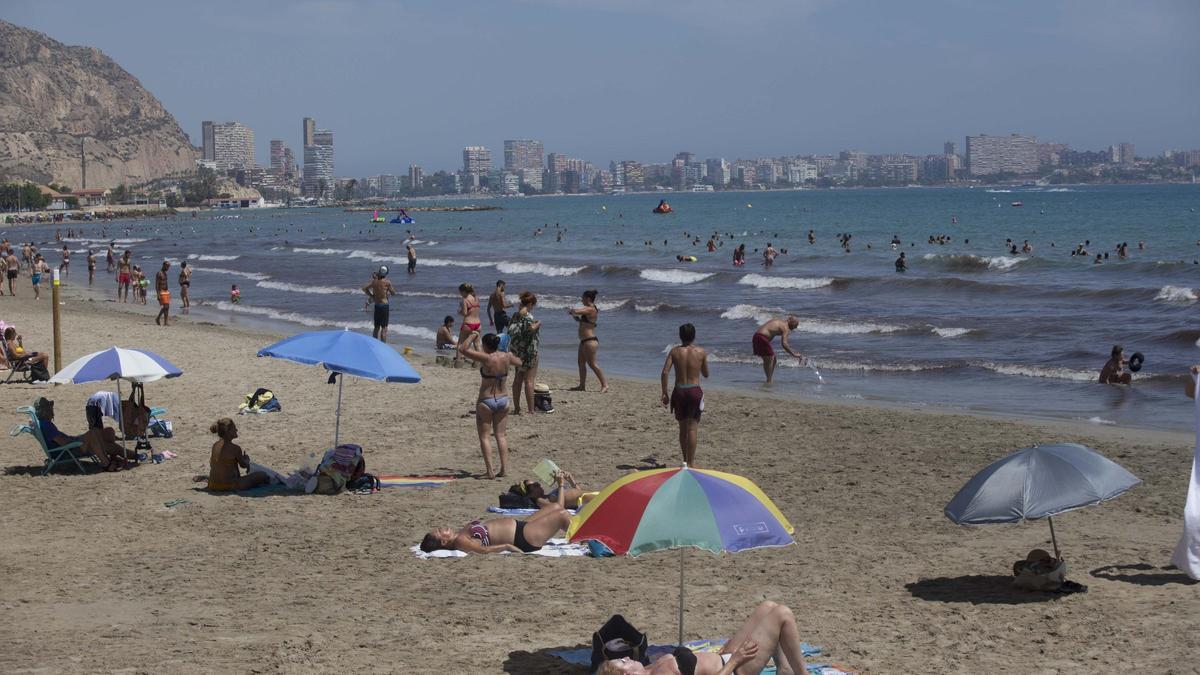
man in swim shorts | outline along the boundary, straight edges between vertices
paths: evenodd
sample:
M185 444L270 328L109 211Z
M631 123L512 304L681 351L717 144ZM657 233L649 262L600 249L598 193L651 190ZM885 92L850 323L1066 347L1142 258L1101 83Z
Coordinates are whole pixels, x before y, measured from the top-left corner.
M170 262L164 260L160 269L156 274L155 282L156 296L160 305L160 310L156 318L156 324L160 324L164 327L168 325L168 317L170 305L170 297L167 273L170 267Z
M391 282L386 277L389 271L386 266L381 266L377 272L372 275L372 279L362 289L374 303L373 327L373 336L386 344L390 313L389 296L397 294Z
M15 296L15 281L19 275L20 267L20 263L15 253L15 250L10 246L8 249L6 259L7 264L6 275L10 295Z
M130 257L130 253L127 249L122 255L118 263L117 270L118 289L117 298L122 302L127 302L132 279Z
M771 383L777 360L771 341L778 335L781 339L781 347L791 355L801 360L802 366L806 361L806 357L794 351L790 346L788 340L789 333L798 327L799 323L798 318L790 314L785 320L776 318L768 321L758 328L752 339L752 347L754 355L762 358L767 384Z
M664 407L670 407L679 425L679 441L684 462L694 467L698 426L704 408L703 393L699 383L701 376L707 378L709 374L706 351L702 348L694 345L695 327L690 323L680 326L679 333L682 344L671 349L666 358L661 374L661 402ZM675 387L669 395L667 389L669 374L673 368L675 373Z

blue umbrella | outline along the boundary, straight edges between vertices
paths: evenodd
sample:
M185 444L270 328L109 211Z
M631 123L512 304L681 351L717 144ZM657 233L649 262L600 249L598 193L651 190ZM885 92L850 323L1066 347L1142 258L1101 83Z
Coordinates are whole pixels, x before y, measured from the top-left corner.
M285 359L309 365L320 365L331 372L330 383L336 377L339 385L337 407L335 417L335 448L338 444L339 437L343 376L349 374L369 379L391 382L418 383L421 377L403 357L382 341L348 330L317 331L298 334L259 350L258 355Z

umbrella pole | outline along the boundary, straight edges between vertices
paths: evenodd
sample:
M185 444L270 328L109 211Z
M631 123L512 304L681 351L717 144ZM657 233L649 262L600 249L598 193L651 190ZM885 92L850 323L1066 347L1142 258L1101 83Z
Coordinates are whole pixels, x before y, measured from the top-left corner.
M684 616L684 562L685 550L682 546L680 549L680 577L679 600L679 632L678 645L683 646L684 630L683 626Z
M1054 550L1054 554L1056 559L1061 559L1055 533L1053 522L1053 517L1049 515L1048 520L1050 529L1052 537L1052 541Z
M340 431L340 419L342 400L342 389L344 377L344 373L338 373L338 394L337 405L335 415L335 431L334 448L338 447Z

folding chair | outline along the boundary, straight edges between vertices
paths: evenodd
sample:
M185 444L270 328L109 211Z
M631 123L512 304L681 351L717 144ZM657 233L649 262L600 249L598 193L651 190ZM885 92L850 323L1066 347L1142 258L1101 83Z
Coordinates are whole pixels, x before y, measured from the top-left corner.
M34 437L46 456L44 468L42 474L47 475L50 470L60 464L73 464L82 472L86 471L82 460L88 460L100 467L99 459L90 453L86 453L81 450L82 441L76 441L54 448L49 448L42 434L36 411L30 406L22 406L16 411L27 413L30 419L30 423L18 425L11 430L10 435L15 436L21 433L28 433Z
M11 353L5 340L0 339L0 345L3 345L4 356L10 367L8 375L2 384L7 384L12 382L27 383L33 383L33 379L32 370L28 362L28 357L18 357Z

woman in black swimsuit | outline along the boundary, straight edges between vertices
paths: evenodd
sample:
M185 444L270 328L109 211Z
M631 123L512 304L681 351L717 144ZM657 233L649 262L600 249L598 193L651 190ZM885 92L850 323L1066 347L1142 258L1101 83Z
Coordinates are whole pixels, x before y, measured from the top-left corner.
M598 309L595 304L597 290L587 290L582 295L583 306L568 309L568 313L578 322L578 332L579 342L578 353L579 385L570 391L585 391L588 366L592 369L600 383L602 393L608 391L607 381L603 373L597 364L598 340L595 333L598 317Z
M190 299L189 295L190 285L190 278L192 274L192 270L184 260L181 264L178 281L181 291L182 307L186 309L190 307Z
M528 553L540 550L552 537L568 528L572 518L560 501L543 507L523 522L512 518L498 518L485 521L473 521L457 532L449 527L439 527L429 532L420 543L420 549L427 553L442 549L464 551L470 553L498 553L507 551Z
M773 657L779 675L802 675L807 672L803 658L794 614L787 606L770 601L763 601L719 652L692 652L685 647L679 647L671 654L662 656L647 667L629 658L607 661L598 669L597 675L664 675L678 673L685 675L758 675Z

